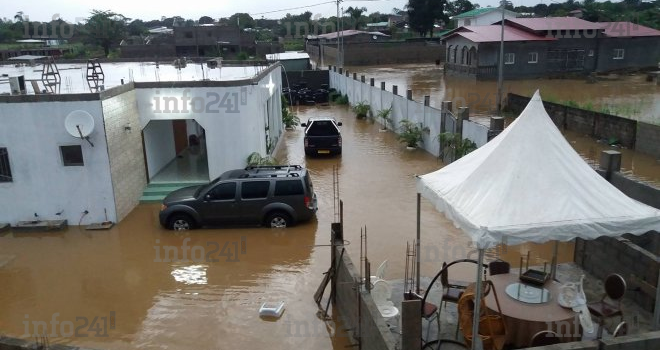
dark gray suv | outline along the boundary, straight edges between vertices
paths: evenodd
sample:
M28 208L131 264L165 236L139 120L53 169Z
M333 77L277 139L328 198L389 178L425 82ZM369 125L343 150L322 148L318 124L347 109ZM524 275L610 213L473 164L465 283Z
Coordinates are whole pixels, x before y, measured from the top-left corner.
M240 224L261 224L271 227L286 227L313 218L317 209L317 200L308 171L299 165L285 165L281 166L250 166L246 168L228 171L208 184L183 188L170 193L163 201L159 217L160 222L164 227L175 230L186 230L203 226L242 225Z

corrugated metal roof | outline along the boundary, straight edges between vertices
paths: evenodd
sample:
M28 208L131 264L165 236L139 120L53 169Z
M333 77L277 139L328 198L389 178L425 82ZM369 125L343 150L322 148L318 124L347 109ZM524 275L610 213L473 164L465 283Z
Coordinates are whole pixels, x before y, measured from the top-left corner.
M501 25L490 25L486 26L465 26L460 28L445 38L448 39L456 35L461 36L475 43L492 42L499 42L501 39ZM513 27L505 26L504 29L504 42L527 41L552 41L557 40L554 38L530 33Z
M474 17L495 10L499 9L498 8L492 7L487 7L483 8L480 8L469 11L456 15L451 18L455 19L462 18Z
M600 24L604 30L604 34L609 37L631 37L654 36L660 36L660 31L652 28L647 27L637 24L629 22L600 22Z
M369 32L357 30L346 30L339 32L335 32L319 35L318 34L318 38L321 38L329 40L336 39L338 35L338 33L342 33L340 34L343 38L344 37L352 36L360 34L365 34L381 36L389 36L379 32Z
M308 53L304 52L291 51L287 51L287 52L271 54L266 54L266 60L270 61L274 61L305 59L309 59L310 57Z
M602 27L599 23L595 23L573 17L547 17L545 18L517 18L507 19L507 21L520 25L534 31L565 30L595 30L602 29Z

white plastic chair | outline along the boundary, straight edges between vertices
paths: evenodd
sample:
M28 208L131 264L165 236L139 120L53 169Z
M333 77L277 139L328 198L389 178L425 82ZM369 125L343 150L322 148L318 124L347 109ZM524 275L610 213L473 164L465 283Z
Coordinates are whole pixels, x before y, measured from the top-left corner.
M379 266L377 270L375 275L370 276L370 281L373 286L377 280L384 280L384 275L387 268L388 262L388 260L384 260Z

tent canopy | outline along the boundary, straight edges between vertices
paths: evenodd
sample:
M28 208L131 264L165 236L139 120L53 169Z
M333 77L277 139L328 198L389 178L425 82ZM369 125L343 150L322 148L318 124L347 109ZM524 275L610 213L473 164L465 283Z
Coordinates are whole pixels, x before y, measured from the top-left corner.
M508 244L518 244L526 242L542 243L552 240L566 241L575 238L593 239L602 236L618 236L624 233L640 234L653 230L660 230L660 211L630 198L613 186L589 166L575 151L556 127L545 110L538 90L519 117L498 136L485 145L442 169L419 177L417 184L417 191L432 203L470 237L479 248L489 248L504 241Z

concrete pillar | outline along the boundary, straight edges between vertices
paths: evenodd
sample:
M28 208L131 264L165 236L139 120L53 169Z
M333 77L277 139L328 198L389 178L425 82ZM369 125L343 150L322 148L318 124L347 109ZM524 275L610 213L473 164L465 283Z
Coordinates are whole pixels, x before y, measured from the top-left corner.
M370 78L370 86L373 86L371 87L375 86L375 78Z
M462 120L469 120L469 107L460 107L458 113L460 118L461 116Z
M366 80L365 76L363 75L361 75L361 81L363 84Z
M392 91L394 95L398 95L398 87L397 85L393 85Z
M353 73L353 79L356 80L357 80L357 73Z
M349 73L350 74L348 70L345 71L346 77L349 77Z
M328 67L329 72L330 71L332 71L332 67L330 64Z
M386 88L386 84L385 82L381 82L381 90L385 90Z
M422 327L421 310L421 300L404 300L401 305L401 329L402 333L401 342L401 350L420 350L421 348ZM431 327L435 324L435 322L427 326Z
M605 178L609 181L613 172L619 172L621 167L621 152L616 151L612 150L606 150L601 153L599 169L606 171Z
M340 67L338 72L339 74L343 74L343 68Z
M407 89L406 96L408 100L413 100L413 94L412 90L409 89L408 91Z
M424 106L430 106L430 97L429 95L425 95L424 98Z
M502 117L491 117L490 120L490 125L489 129L492 131L499 131L504 130L504 118Z
M440 133L442 133L446 132L445 114L452 111L452 101L443 101L441 104L441 114L440 129Z

